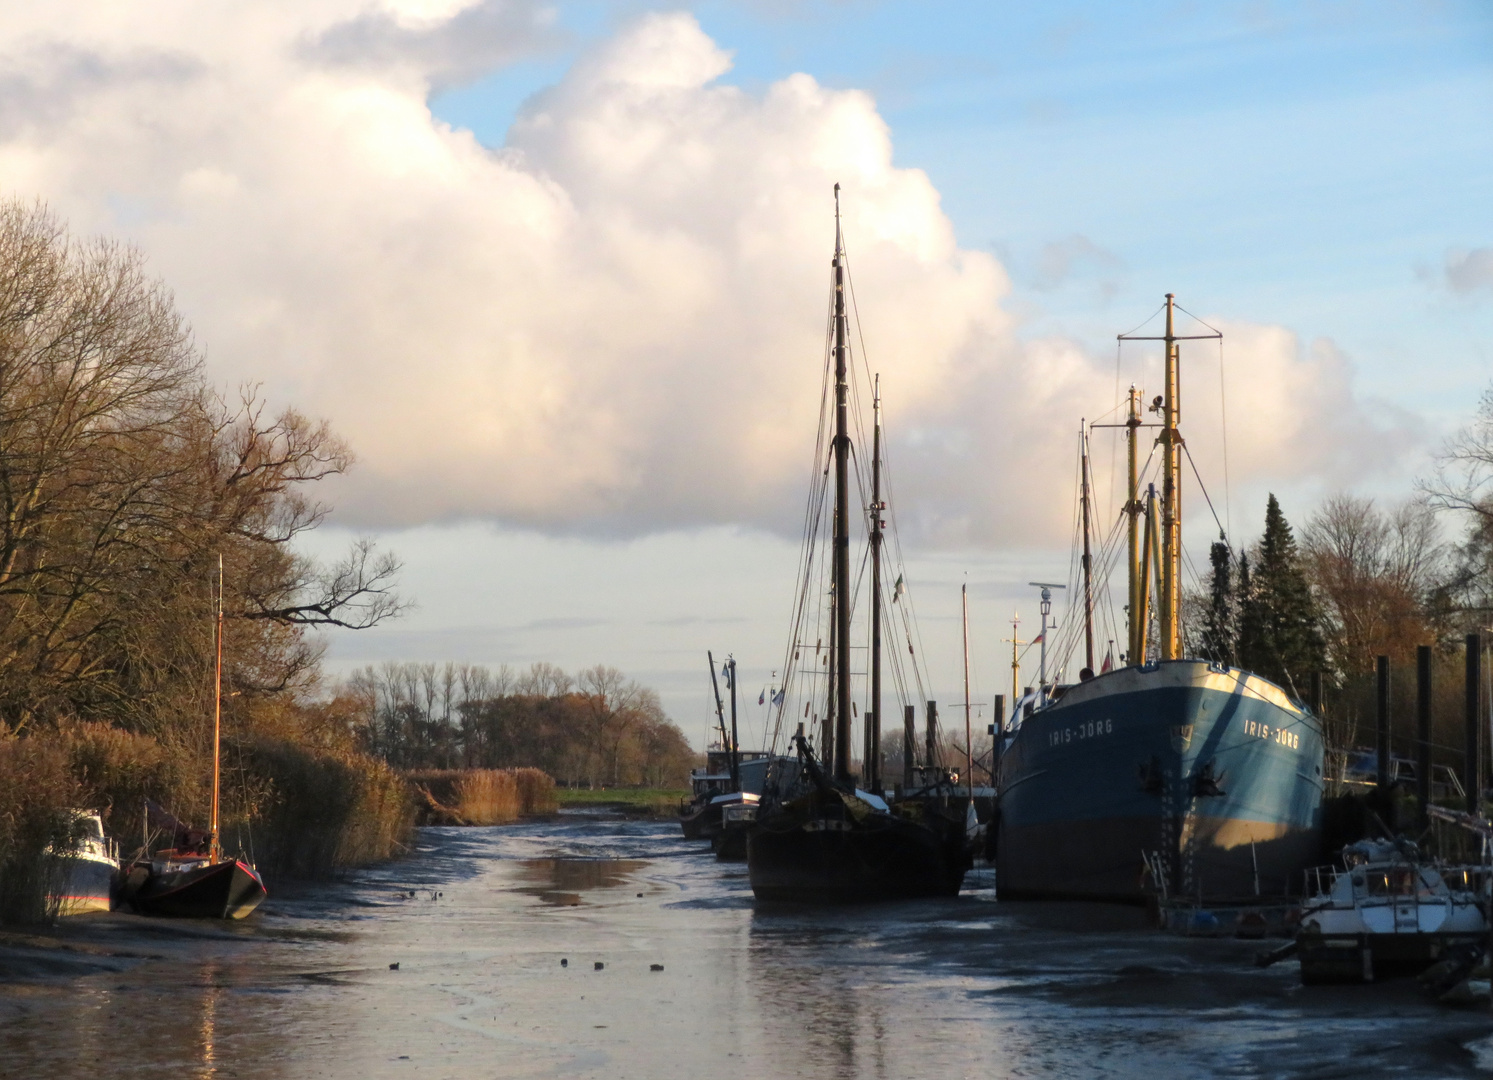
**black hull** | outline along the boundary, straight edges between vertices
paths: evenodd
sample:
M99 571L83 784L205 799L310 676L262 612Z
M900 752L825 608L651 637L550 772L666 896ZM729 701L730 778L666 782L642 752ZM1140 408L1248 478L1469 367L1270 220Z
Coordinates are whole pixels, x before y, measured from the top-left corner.
M713 837L712 846L717 859L723 861L741 861L747 859L747 846L750 829L742 825L723 829Z
M1419 974L1441 959L1448 951L1460 947L1481 947L1485 942L1487 934L1476 932L1333 935L1311 934L1303 932L1297 938L1302 983L1316 984L1368 982L1378 978L1411 976Z
M879 814L863 823L815 819L778 829L767 823L748 834L747 857L750 883L758 901L833 904L957 895L971 860L964 851L963 838L922 824Z
M691 806L682 811L680 821L684 837L691 840L712 839L721 832L723 812L721 804L707 804L699 807Z
M243 919L265 899L266 891L256 872L242 862L234 860L159 874L149 873L127 897L132 907L140 914L170 917Z

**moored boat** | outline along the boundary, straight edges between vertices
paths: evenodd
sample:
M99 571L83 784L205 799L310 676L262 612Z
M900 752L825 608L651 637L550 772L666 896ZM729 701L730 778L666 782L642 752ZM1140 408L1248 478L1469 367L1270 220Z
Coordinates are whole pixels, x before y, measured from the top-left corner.
M59 889L49 900L55 905L57 914L64 916L111 910L114 905L120 863L114 844L105 835L101 814L78 809L73 813L78 838L70 849L57 855L60 864Z
M241 857L226 857L220 844L219 817L220 813L223 627L223 563L220 555L215 595L215 692L213 725L212 792L210 825L206 831L195 830L146 800L146 845L141 857L122 872L122 897L141 915L242 919L254 911L267 895L257 868ZM171 833L171 847L151 854L150 845L152 821Z
M1422 858L1415 844L1402 840L1365 840L1351 845L1343 851L1344 868L1318 867L1308 875L1313 881L1313 894L1303 903L1300 929L1296 939L1302 981L1308 983L1372 981L1376 978L1420 973L1458 947L1480 948L1486 945L1489 931L1486 868L1441 868Z
M1150 339L1165 342L1165 392L1152 407L1161 416L1162 492L1151 485L1143 501L1137 464L1139 397L1131 388L1127 423L1129 472L1128 494L1129 666L1095 675L1089 541L1087 438L1083 441L1083 584L1086 662L1078 683L1047 682L1045 652L1050 593L1043 587L1043 673L1036 690L1019 701L1000 737L994 852L999 896L1064 898L1143 903L1156 891L1206 902L1298 892L1302 871L1318 859L1325 750L1319 719L1283 688L1253 672L1184 655L1181 621L1181 455L1178 343L1173 320L1174 298L1166 295L1166 335ZM1159 866L1165 882L1147 881ZM1153 613L1159 632L1150 639Z
M777 696L777 732L781 733L786 697L802 704L805 718L820 702L826 710L813 747L800 722L791 740L797 769L772 769L753 823L745 829L748 876L757 900L835 903L956 895L969 864L964 815L951 819L937 800L913 799L889 807L880 794L882 581L881 569L885 506L881 497L881 416L879 388L874 391L870 491L865 520L870 603L867 708L862 716L862 777L852 772L852 721L857 711L852 698L852 604L858 590L850 571L850 455L847 271L836 186L836 229L832 288L833 320L824 390L834 396L823 407L792 632L784 665L784 691ZM827 582L815 549L833 474ZM828 650L808 631L808 612L828 610ZM829 434L829 467L820 456ZM812 664L802 659L812 641Z

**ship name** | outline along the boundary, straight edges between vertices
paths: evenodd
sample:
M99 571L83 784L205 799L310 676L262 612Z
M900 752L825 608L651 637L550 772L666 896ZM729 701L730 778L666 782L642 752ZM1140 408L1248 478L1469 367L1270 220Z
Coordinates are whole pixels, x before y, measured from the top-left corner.
M1049 745L1053 747L1106 735L1113 733L1113 718L1097 720L1084 722L1049 731Z
M1267 740L1292 749L1299 749L1300 737L1298 733L1292 732L1284 728L1274 728L1269 725L1251 720L1243 720L1243 732L1245 736Z

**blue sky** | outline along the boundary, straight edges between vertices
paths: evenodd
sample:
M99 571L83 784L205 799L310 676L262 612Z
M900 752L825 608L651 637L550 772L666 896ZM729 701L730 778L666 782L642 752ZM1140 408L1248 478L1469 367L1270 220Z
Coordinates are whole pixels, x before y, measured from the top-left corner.
M1413 408L1440 424L1463 418L1469 387L1479 388L1493 369L1493 303L1449 294L1440 278L1448 249L1485 246L1493 234L1493 7L1483 3L1044 3L702 3L693 9L705 30L735 57L725 80L754 91L799 70L832 87L868 89L891 130L898 165L928 172L964 245L994 251L1013 276L1013 301L1027 335L1062 334L1101 348L1173 290L1195 311L1291 327L1306 338L1329 337L1350 354L1365 391ZM640 5L559 4L570 47L433 98L434 113L496 147L526 96L558 79L580 49L643 9Z

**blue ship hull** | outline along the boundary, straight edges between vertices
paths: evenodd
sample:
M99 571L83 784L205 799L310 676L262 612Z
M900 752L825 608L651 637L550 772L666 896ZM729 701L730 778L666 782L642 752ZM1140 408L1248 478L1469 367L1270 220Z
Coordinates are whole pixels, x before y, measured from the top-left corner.
M1304 869L1319 861L1324 746L1319 721L1271 682L1239 670L1215 667L1204 661L1183 660L1121 669L1071 687L1058 701L1027 716L1005 742L998 772L996 839L997 890L1001 897L1062 898L1144 902L1148 894L1147 857L1159 853L1167 894L1213 900L1299 893Z

